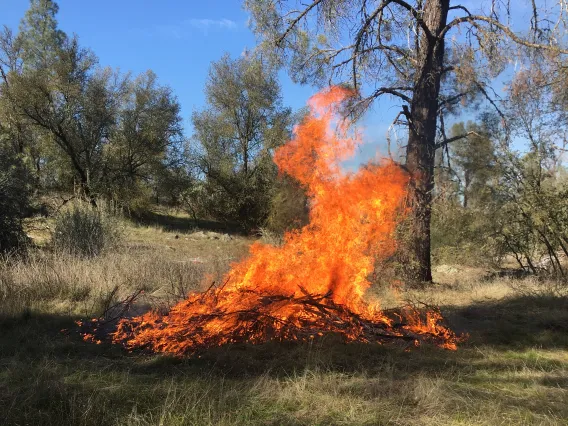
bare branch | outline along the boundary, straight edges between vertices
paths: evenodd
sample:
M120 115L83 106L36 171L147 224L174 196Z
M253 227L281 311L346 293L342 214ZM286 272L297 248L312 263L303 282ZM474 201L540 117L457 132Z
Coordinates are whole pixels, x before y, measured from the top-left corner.
M442 98L442 96L440 96L440 101L438 105L439 110L440 109L444 107L449 106L454 104L462 98L472 93L470 92L472 91L465 91L467 92L462 92L450 97L446 98Z
M365 34L369 26L377 16L381 15L386 6L392 1L390 0L386 0L381 3L367 18L362 26L359 30L357 34L352 56L352 65L353 85L355 90L357 90L356 64L358 54L360 45L362 43L364 34Z
M504 33L512 40L516 43L528 47L538 49L547 50L563 54L568 54L568 50L559 48L554 46L531 42L522 38L513 32L508 26L504 25L497 20L486 16L476 15L472 15L454 19L449 23L446 26L441 32L439 36L440 39L444 37L449 30L456 26L467 22L477 27L478 21L486 22L502 31Z
M457 6L452 6L447 10L462 10L469 16L473 15L471 13L465 6L461 5L455 5Z
M438 149L447 145L451 143L468 137L473 135L480 136L477 132L473 131L471 131L464 134L458 135L450 138L446 138L440 142L435 145L435 149Z
M402 0L391 0L391 2L397 4L402 7L408 10L423 30L428 38L432 38L433 36L430 30L422 18L421 13L409 4Z
M323 1L324 0L314 0L312 4L310 5L293 20L283 34L276 40L276 44L279 48L282 42L298 23L300 21L315 7Z
M411 98L403 93L401 91L411 91L414 89L411 87L391 87L393 88L386 87L382 87L372 92L374 93L367 98L376 98L384 94L390 94L399 97L407 103L411 104Z
M389 158L392 160L394 160L392 156L391 145L390 131L394 128L395 125L400 123L399 120L400 116L405 114L404 113L405 112L399 112L395 118L389 126L386 133L387 146L387 150Z

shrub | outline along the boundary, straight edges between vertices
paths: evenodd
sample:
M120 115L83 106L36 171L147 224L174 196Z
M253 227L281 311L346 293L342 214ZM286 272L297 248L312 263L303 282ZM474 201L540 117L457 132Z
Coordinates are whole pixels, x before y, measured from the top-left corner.
M16 251L25 248L29 240L23 229L23 218L27 211L29 206L29 188L26 170L21 161L15 156L10 154L9 150L0 149L0 253Z
M433 262L437 264L455 264L490 267L498 266L503 255L502 248L497 239L495 229L497 220L498 208L490 203L480 207L470 207L466 208L455 202L438 200L433 204L431 235Z
M281 235L285 232L294 229L298 229L306 225L309 221L309 201L304 189L293 179L287 176L282 176L277 181L272 191L269 208L269 212L266 224L266 229L274 234Z
M56 249L69 254L85 257L93 257L116 245L120 238L120 231L117 220L115 218L99 209L83 203L78 203L73 205L70 209L59 214L56 219L53 236L53 244Z

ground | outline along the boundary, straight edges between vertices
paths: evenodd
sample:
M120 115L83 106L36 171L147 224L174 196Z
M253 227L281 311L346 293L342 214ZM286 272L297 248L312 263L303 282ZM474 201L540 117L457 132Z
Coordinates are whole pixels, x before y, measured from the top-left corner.
M424 346L407 352L397 347L354 344L344 344L331 337L308 344L276 344L224 347L189 360L137 352L129 353L116 346L84 343L77 334L74 320L95 316L111 302L143 287L147 305L170 303L203 284L202 276L219 279L231 263L244 255L252 239L222 232L195 231L188 218L178 217L168 225L162 219L141 224L126 223L122 246L95 259L78 259L52 253L46 248L38 249L26 262L9 257L0 264L0 412L5 425L226 425L478 425L568 424L568 298L562 285L529 279L519 280L492 277L489 271L442 264L436 268L436 285L425 289L373 289L388 308L406 300L439 305L452 329L470 336L455 352ZM49 242L48 223L35 222L31 234L41 246Z

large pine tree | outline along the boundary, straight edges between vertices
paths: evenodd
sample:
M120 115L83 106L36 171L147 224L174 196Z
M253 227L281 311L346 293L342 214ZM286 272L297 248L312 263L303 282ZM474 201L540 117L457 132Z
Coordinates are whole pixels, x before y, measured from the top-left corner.
M562 55L568 54L565 45L565 23L561 5L546 8L533 1L528 5L533 13L529 33L519 34L509 27L510 9L507 2L479 2L478 6L447 0L287 0L245 0L246 7L251 12L254 30L261 38L264 52L276 62L287 66L296 82L323 85L332 82L346 84L361 95L353 102L351 113L360 114L379 97L391 96L400 101L401 111L394 115L393 124L404 123L407 133L405 166L414 178L411 193L413 224L409 248L414 253L407 269L414 280L431 281L430 239L431 206L434 177L435 151L449 143L462 139L469 133L446 138L443 119L461 103L479 97L489 97L491 80L503 71L508 60L516 54L519 47L549 51Z

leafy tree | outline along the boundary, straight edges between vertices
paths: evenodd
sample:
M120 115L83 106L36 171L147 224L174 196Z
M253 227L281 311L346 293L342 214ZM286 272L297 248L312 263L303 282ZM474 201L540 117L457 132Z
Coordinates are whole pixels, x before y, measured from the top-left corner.
M278 178L272 189L269 212L266 223L266 227L270 231L280 235L287 231L300 228L309 223L309 201L304 188L296 181L289 176L283 175Z
M30 0L30 6L21 22L17 39L18 46L21 51L21 60L25 68L38 70L43 69L48 69L57 59L60 50L67 40L66 34L58 28L56 17L59 9L58 4L51 0Z
M179 178L181 151L181 123L179 103L169 88L158 84L156 75L150 71L134 79L128 74L124 76L108 68L101 68L95 55L80 46L76 38L69 38L58 28L56 18L57 4L49 0L33 0L20 26L20 33L15 36L6 27L0 36L0 68L2 79L0 86L0 129L9 133L14 150L36 173L36 184L52 189L75 190L79 188L94 205L97 197L110 197L127 205L142 194L147 198L160 187L172 188L173 182L178 182L167 169L172 167Z
M454 174L458 179L463 208L468 208L472 203L474 207L481 207L490 200L491 196L489 185L492 179L496 178L497 170L495 162L495 146L487 130L482 125L472 122L466 124L462 122L455 124L452 128L451 135L458 135L469 133L468 137L455 142L449 149L448 154L451 158L451 165L454 169Z
M33 130L31 126L20 117L17 109L6 93L6 89L9 87L8 78L8 74L16 74L22 72L22 58L21 37L15 36L8 27L4 27L0 34L0 129L5 135L9 135L8 140L13 152L18 156L30 170L35 170L35 176L36 184L39 183L40 175L40 169L42 165L42 146L37 134Z
M438 152L435 174L436 190L433 198L431 236L433 260L441 263L484 264L496 265L502 256L501 246L495 238L495 216L502 206L496 191L500 177L500 169L497 163L495 137L499 134L494 132L495 114L483 113L480 122L456 123L451 130L450 137L470 132L470 136L446 146Z
M110 135L115 122L115 116L118 106L119 93L124 90L122 81L116 79L111 70L95 69L96 59L92 53L80 47L76 39L70 39L58 52L58 59L51 68L25 71L21 74L11 74L8 79L7 89L8 97L16 107L20 115L48 140L56 144L63 153L79 185L89 200L94 203L102 182L104 167L103 148Z
M195 132L193 138L198 143L197 162L198 169L205 177L204 191L206 195L209 213L219 219L237 221L247 230L260 225L265 219L268 213L271 187L277 174L272 159L272 150L287 140L289 136L290 110L282 107L280 90L275 73L258 58L250 56L233 59L226 55L212 64L205 90L207 103L206 108L193 114L192 119Z
M411 262L411 276L416 280L431 281L430 250L430 223L436 150L467 135L446 136L443 117L455 111L460 102L473 101L480 97L489 97L489 82L505 68L506 62L518 52L513 46L519 46L553 52L561 56L568 53L558 42L564 40L563 4L547 8L531 3L533 13L530 34L520 35L507 25L510 10L508 2L491 1L471 7L448 0L312 0L308 1L246 0L245 5L252 15L254 30L261 37L265 54L277 63L287 65L294 80L303 83L325 84L332 82L348 84L359 96L354 99L350 109L357 117L376 99L386 95L394 97L402 103L402 110L395 116L394 123L405 123L408 136L406 147L406 167L413 176L411 191L414 221L410 248L414 253L415 262Z
M108 109L110 81L110 72L96 72L96 58L92 53L80 47L76 38L69 39L57 26L56 16L58 5L50 0L32 0L29 8L21 22L19 34L15 37L6 29L3 36L2 99L12 129L16 129L21 141L25 137L38 174L41 165L49 158L60 165L64 164L73 171L73 176L90 199L94 201L93 182L97 181L97 174L100 169L101 133L107 133L111 121ZM60 150L56 153L53 147L54 143ZM22 153L23 143L19 145Z
M58 5L50 0L30 0L30 6L20 24L20 31L16 36L6 25L0 35L0 72L5 88L9 87L8 74L20 74L25 70L44 70L53 64L58 56L58 52L67 40L66 34L58 28L56 17L58 10ZM20 157L28 168L35 170L35 183L37 187L42 177L41 169L45 164L46 146L41 136L26 121L22 120L17 109L4 92L4 96L0 98L0 125L11 134L10 138L14 150Z
M179 152L182 144L182 129L179 103L169 87L160 86L157 81L157 76L149 70L128 83L116 117L117 124L111 135L107 153L110 170L108 187L110 191L115 191L115 198L121 199L139 191L143 185L157 187L159 181L173 183L174 177L167 170L178 167L181 161Z
M567 271L561 257L568 256L568 193L566 183L566 172L561 160L566 144L566 129L563 125L565 112L558 104L558 81L550 80L550 69L545 61L531 63L516 75L509 86L507 114L509 118L511 136L527 141L526 149L519 152L505 144L498 158L502 174L496 194L504 200L504 206L495 218L503 244L516 258L520 266L535 273L546 271L568 279Z
M552 273L559 277L568 278L563 258L568 255L568 232L566 172L561 160L565 145L565 128L562 124L563 111L558 107L555 88L548 77L544 77L542 63L530 65L517 73L509 86L507 107L505 111L509 134L497 131L494 121L486 116L480 124L468 123L467 127L477 133L467 138L469 143L457 142L446 151L450 154L453 173L446 174L447 166L438 173L457 185L447 185L449 196L437 195L433 207L432 244L437 260L479 263L479 259L497 260L506 254L513 255L521 268L534 273ZM455 125L457 133L463 133L465 125ZM512 137L521 151L512 149Z
M504 172L501 185L497 188L498 194L505 202L494 220L498 228L498 234L505 249L514 256L521 267L534 273L551 272L568 279L562 257L568 257L568 189L565 172L553 173L549 169L544 172L540 167L536 156L531 153L523 154L516 152L508 152L502 159Z
M10 149L6 147L6 138L10 136L0 133L0 253L23 249L29 241L23 229L23 224L22 220L27 212L29 201L29 188L27 172L20 159Z

